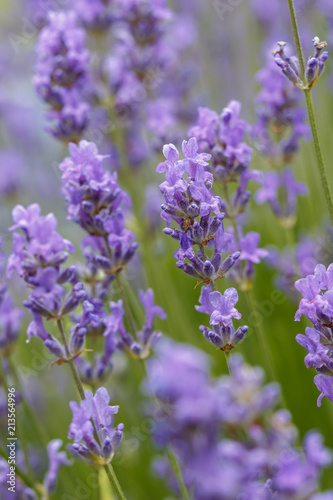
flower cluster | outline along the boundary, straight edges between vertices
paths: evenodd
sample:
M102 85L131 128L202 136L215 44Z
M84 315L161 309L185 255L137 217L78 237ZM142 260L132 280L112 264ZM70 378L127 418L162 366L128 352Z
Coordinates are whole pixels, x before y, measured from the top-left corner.
M210 286L206 286L201 288L201 295L199 301L201 305L196 307L197 311L210 315L210 325L212 325L212 329L203 326L199 326L206 339L223 351L229 351L243 340L248 329L248 326L242 326L235 331L232 319L240 319L241 315L234 306L238 301L238 294L235 288L226 289L223 295L217 291L212 292Z
M87 141L80 141L79 145L69 144L70 157L65 158L59 167L62 172L62 192L67 204L68 217L81 226L88 234L83 243L83 247L90 247L95 254L94 264L106 274L113 277L123 269L124 269L135 253L137 246L133 234L125 228L125 219L123 209L129 207L131 203L129 197L120 187L117 181L117 173L105 170L103 164L104 156L100 155L95 144Z
M253 151L251 147L244 142L245 134L250 131L250 125L240 118L241 104L237 101L230 101L227 106L222 111L220 115L214 111L208 108L199 107L197 123L189 129L189 136L197 139L200 152L208 153L212 156L211 169L216 179L224 183L237 180L248 168L250 164Z
M194 348L164 340L157 348L157 359L149 361L148 376L145 386L146 393L157 398L154 410L155 419L154 436L158 447L171 446L177 456L185 483L195 499L200 500L240 498L271 500L290 500L298 498L318 499L318 481L321 469L331 463L331 454L323 446L320 434L313 432L308 434L304 441L304 453L295 446L297 432L290 420L290 414L285 410L274 410L280 390L276 384L263 385L263 374L261 369L248 367L238 355L231 358L232 375L222 377L215 382L210 379L208 361L205 355ZM173 487L178 488L168 465L162 458L155 463L155 468L164 478L168 477ZM327 492L322 498L332 498L332 492Z
M267 251L258 248L260 237L258 233L251 232L242 236L242 216L245 212L250 200L251 194L247 187L250 180L260 183L262 182L262 172L249 169L252 155L252 148L244 141L246 133L250 131L252 127L240 118L241 104L237 101L232 101L223 110L220 116L214 111L207 108L199 108L199 116L197 124L188 131L198 139L199 151L208 153L212 155L211 165L204 167L214 175L215 181L222 185L224 198L221 202L221 208L232 225L223 236L223 249L230 251L239 257L228 277L239 282L241 287L245 289L250 287L254 269L253 264L259 263L260 259L267 256ZM236 185L233 193L229 193L229 186Z
M119 406L109 406L110 397L107 391L104 387L99 387L94 396L90 390L85 390L85 399L81 401L80 406L76 401L71 401L70 405L73 415L73 419L69 427L68 438L74 438L74 443L72 447L73 452L85 460L100 465L108 464L113 458L121 442L123 435L124 424L118 424L114 429L113 424L113 415L118 414Z
M314 50L315 48L314 55L308 59L306 66L304 75L301 74L300 64L298 58L294 56L290 57L285 53L286 42L278 42L279 49L274 52L274 59L276 63L281 69L285 76L297 87L304 90L310 89L314 86L324 70L326 61L329 54L327 51L322 52L327 45L326 41L321 42L317 36L313 39Z
M188 98L196 73L183 56L182 65L178 62L192 42L195 35L189 34L184 30L183 22L177 22L177 18L167 5L165 0L148 2L144 0L127 0L120 3L117 14L118 20L114 27L115 42L103 65L103 71L108 83L107 92L112 95L113 107L125 139L126 151L131 167L137 167L156 149L161 147L166 140L175 140L177 125L183 121L187 123L193 106ZM149 142L145 141L143 132L147 131L152 138Z
M166 222L168 227L164 230L165 234L169 235L180 242L180 248L174 255L178 259L177 266L182 269L189 275L207 284L221 277L231 268L241 253L235 252L223 261L221 253L225 245L223 222L224 215L221 211L221 199L212 193L213 175L205 169L210 158L209 154L199 152L196 138L192 138L188 141L184 141L182 147L184 159L180 161L178 149L172 144L164 146L163 151L166 160L158 165L157 172L166 172L166 181L159 185L166 202L162 206L162 217ZM209 260L204 247L214 247L213 254ZM179 229L169 228L172 220L179 225ZM197 255L193 249L193 245L198 245Z
M315 268L314 273L295 282L295 287L302 294L302 298L295 316L295 320L299 321L302 315L306 316L313 324L313 327L307 327L304 335L299 334L296 338L297 342L309 351L305 358L305 364L308 369L314 367L318 373L315 377L314 381L321 393L318 399L318 406L320 406L322 398L325 396L333 402L333 263L326 270L325 266L318 264Z
M77 16L74 11L49 12L49 22L42 30L39 36L38 47L38 58L34 80L35 87L39 95L51 108L47 115L50 124L47 129L57 138L66 141L77 141L82 135L88 123L89 106L83 96L88 77L90 55L85 45L85 31L79 26Z
M72 267L62 268L70 252L74 251L73 245L56 231L57 221L53 213L42 217L40 208L38 204L32 204L25 209L23 206L17 205L13 210L13 216L14 224L10 229L15 231L13 235L13 252L8 259L7 272L9 276L15 270L32 289L28 300L24 302L25 307L30 311L34 319L30 324L27 331L28 339L32 336L40 337L51 353L61 360L66 359L67 353L61 343L45 329L43 319L59 321L82 303L83 307L83 312L78 323L72 332L70 343L73 347L72 355L77 355L82 347L87 324L95 321L91 306L86 299L83 283L75 281L75 271ZM71 289L66 293L65 284L71 284ZM21 233L17 232L17 228L21 230Z

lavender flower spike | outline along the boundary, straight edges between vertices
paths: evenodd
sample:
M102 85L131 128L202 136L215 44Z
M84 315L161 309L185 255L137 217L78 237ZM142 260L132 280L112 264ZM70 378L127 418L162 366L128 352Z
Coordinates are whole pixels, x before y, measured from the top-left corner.
M113 428L113 415L118 413L119 406L109 406L110 397L105 387L100 387L93 396L92 392L88 390L85 391L85 399L79 404L71 400L70 405L73 415L73 420L69 427L68 438L74 438L74 443L71 449L82 458L87 461L92 462L98 465L104 465L110 462L114 456L121 442L124 428L123 424L119 424L117 427ZM97 431L97 441L95 438L94 432Z
M325 66L325 63L328 57L328 52L321 52L327 45L327 41L320 42L320 40L317 36L313 38L313 43L315 50L314 55L308 59L306 66L304 75L301 74L300 66L298 58L294 56L288 57L285 52L286 42L278 42L279 48L273 54L276 64L280 67L287 78L297 87L304 90L311 89L316 83L323 71Z

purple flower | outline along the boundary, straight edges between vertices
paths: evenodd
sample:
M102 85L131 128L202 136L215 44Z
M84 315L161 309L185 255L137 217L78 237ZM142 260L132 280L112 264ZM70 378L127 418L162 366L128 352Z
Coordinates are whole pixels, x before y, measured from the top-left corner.
M13 150L8 149L6 150L0 151L0 194L3 196L9 196L13 195L21 189L23 185L23 181L25 177L25 164L23 159L17 152Z
M305 70L305 75L301 75L299 60L295 57L288 57L285 52L286 42L278 42L279 49L274 52L274 59L276 63L281 69L285 76L297 87L301 89L311 89L316 83L319 77L322 73L324 69L326 61L328 57L328 52L322 52L327 45L327 42L320 42L319 38L315 37L313 40L313 44L315 49L313 57L309 57Z
M297 205L297 198L300 194L303 196L307 194L307 186L303 183L298 182L295 180L293 171L289 168L285 168L281 174L276 171L264 173L264 185L257 191L255 196L257 203L262 204L266 202L269 203L274 214L285 223L293 224ZM279 200L285 200L283 204Z
M154 399L154 406L149 405L149 410L154 417L153 435L157 444L163 450L167 445L172 446L180 465L184 482L195 497L201 500L239 498L254 500L263 500L295 498L311 498L318 490L318 482L321 469L330 464L331 456L327 449L323 447L321 436L311 432L304 441L304 453L296 445L297 431L291 423L291 415L285 410L273 410L278 401L279 391L277 384L263 385L264 371L246 365L240 356L231 356L232 374L215 380L210 378L208 360L205 355L192 347L179 344L169 340L163 340L156 349L156 357L148 362L148 375L144 387L145 392ZM172 478L169 464L160 458L155 464L155 469L164 478ZM176 489L177 484L171 480L171 486Z
M107 391L104 387L100 387L96 392L94 397L91 391L85 390L85 399L79 404L73 401L69 402L73 415L73 420L69 427L69 438L74 438L74 443L71 448L82 458L88 461L101 465L107 464L111 461L119 446L122 438L123 428L123 423L113 428L113 415L118 413L119 406L109 406L110 397ZM95 428L99 439L96 441L94 434Z
M85 0L75 0L75 10L84 27L95 32L103 31L108 29L117 16L117 1L113 0L96 0L92 2Z
M14 223L10 230L22 229L23 235L15 232L13 236L13 253L8 260L7 271L9 275L14 269L29 283L33 280L38 269L49 267L58 267L68 258L68 252L74 252L74 247L69 241L62 238L60 234L56 232L57 225L57 221L53 213L42 217L40 208L38 204L32 204L25 209L22 205L17 205L12 212Z
M67 458L67 455L65 451L60 452L59 450L62 445L62 440L58 439L54 439L48 443L47 448L49 461L49 465L48 470L44 478L43 486L48 494L50 494L54 491L56 484L57 477L59 468L62 465L71 465L72 462Z
M9 353L11 348L13 344L17 339L19 335L21 326L21 321L24 315L20 309L14 307L13 299L12 299L11 295L7 294L0 300L0 350L4 353Z
M53 125L49 129L54 136L64 141L75 140L81 137L88 123L88 113L89 107L83 98L83 89L86 84L90 57L89 52L85 46L85 31L78 26L77 14L73 11L66 12L50 12L48 23L40 32L38 44L38 58L34 82L37 92L41 98L51 106L51 110L47 116Z
M212 171L217 179L227 183L230 180L234 180L249 167L252 155L252 148L243 142L245 133L249 131L250 127L244 120L240 119L241 104L237 101L230 101L226 108L223 109L220 115L208 108L199 108L199 114L197 124L189 130L189 135L197 139L200 151L206 152L212 154Z
M252 138L254 139L257 149L263 154L271 158L275 164L284 164L289 161L299 148L299 142L301 138L308 139L310 136L310 131L306 121L306 113L302 104L302 96L298 91L296 87L289 82L279 70L273 60L270 60L257 74L256 79L262 87L256 97L256 111L257 119L251 131ZM268 173L268 178L273 177Z
M333 404L333 378L332 376L328 376L321 374L319 374L314 377L314 381L317 387L321 393L317 401L317 406L319 407L321 406L323 397L327 397Z
M240 260L245 260L249 262L254 264L259 263L261 259L267 257L269 253L268 251L264 249L258 248L260 237L259 233L253 232L249 232L240 240L239 244L241 253L240 256Z
M214 326L212 330L200 325L200 329L207 340L220 349L226 351L230 351L240 342L244 339L248 327L244 326L235 331L233 325L232 318L240 319L241 315L234 306L238 301L238 294L235 288L228 288L223 295L218 291L211 292L211 286L202 287L199 301L202 306L196 306L197 311L210 315L210 324Z
M183 151L184 159L180 161L178 149L172 144L164 146L163 151L166 160L157 166L157 172L166 172L166 181L161 184L160 188L166 202L161 207L163 211L161 215L166 222L168 227L163 232L180 242L180 247L174 255L178 259L177 266L187 274L206 284L223 277L226 272L234 265L240 254L236 250L223 261L221 253L226 247L224 234L223 221L225 215L220 212L221 204L221 199L211 193L213 177L206 169L210 155L203 153L198 153L197 139L193 138L183 142ZM169 227L172 221L179 225L179 229ZM197 254L193 248L194 244L198 246ZM211 255L206 254L206 246ZM213 246L213 252L209 251Z
M78 146L72 143L69 146L71 156L65 159L59 167L62 172L62 191L67 203L68 217L80 225L89 235L83 242L83 248L91 247L95 264L109 274L113 276L122 270L134 255L137 247L133 234L125 228L125 218L122 210L130 205L130 200L127 194L120 187L117 181L117 173L105 170L103 166L104 156L100 155L95 144L87 141L81 141Z
M154 330L154 322L156 315L162 319L166 319L166 315L163 309L154 303L154 294L152 289L148 289L145 293L140 289L139 296L140 301L144 307L145 313L145 321L142 329L136 332L136 340L126 329L123 321L124 317L124 312L122 300L110 303L110 307L112 314L106 318L106 329L104 333L105 336L118 334L119 338L117 345L118 349L125 349L134 359L144 359L149 356L152 347L161 336L161 332Z

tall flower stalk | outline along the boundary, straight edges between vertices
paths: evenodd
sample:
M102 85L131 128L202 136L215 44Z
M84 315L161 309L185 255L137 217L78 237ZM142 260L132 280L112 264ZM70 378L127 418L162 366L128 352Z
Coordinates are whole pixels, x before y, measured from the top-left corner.
M325 198L331 222L333 226L333 202L329 187L324 161L320 144L314 109L311 91L313 85L303 86L312 134L314 146L321 183ZM311 63L311 58L308 62L307 67L305 67L303 52L299 32L296 13L295 9L294 0L288 0L290 14L294 38L296 46L300 71L300 75L304 84L304 79L311 70L311 64L309 69L309 63ZM316 78L318 78L318 70L317 72ZM314 81L315 84L316 79Z

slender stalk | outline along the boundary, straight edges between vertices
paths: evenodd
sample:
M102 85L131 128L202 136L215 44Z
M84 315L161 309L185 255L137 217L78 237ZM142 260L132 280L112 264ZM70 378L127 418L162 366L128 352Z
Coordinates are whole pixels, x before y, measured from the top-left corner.
M69 363L74 380L81 398L83 401L85 398L83 387L78 373L75 365L74 360L71 359L67 341L65 332L63 326L61 318L57 323L62 339L65 349L66 355L69 360ZM103 466L110 481L120 500L126 500L126 498L121 487L111 464L110 463ZM94 422L92 422L98 443L100 446L101 444L97 430Z
M230 351L224 351L227 367L229 374L230 375L234 374L232 372L231 363L230 365L230 360L231 354L230 356Z
M203 259L203 260L207 261L208 259L204 246L201 244L199 244L199 247L201 255Z
M313 139L314 147L317 159L317 162L323 190L332 226L333 226L333 204L328 182L327 178L326 171L321 149L316 122L314 111L313 101L311 93L311 90L304 90L309 118Z
M329 214L332 226L333 226L333 204L327 178L325 166L321 150L316 122L312 97L310 89L304 89L307 109L312 133L315 152L317 160L317 163L325 198ZM294 0L288 0L293 32L299 60L302 78L304 78L305 68L304 60L300 38L295 9Z
M104 466L104 468L109 479L109 480L117 494L119 499L122 500L126 500L125 494L124 493L118 480L114 470L110 462L109 464Z
M74 360L71 357L69 350L65 332L64 329L63 324L61 319L60 318L57 322L57 323L65 349L66 355L68 359L68 361L74 380L79 393L82 400L85 399L84 390L78 373L75 364Z
M15 472L20 479L29 487L35 491L36 491L36 487L32 480L31 480L25 472L23 472L21 468L16 464L15 465ZM8 458L8 457L6 453L3 449L0 448L0 456L2 456L7 462Z
M172 448L169 446L167 449L167 454L174 473L177 479L179 485L183 500L190 500L190 495L184 482L181 470L176 456Z

